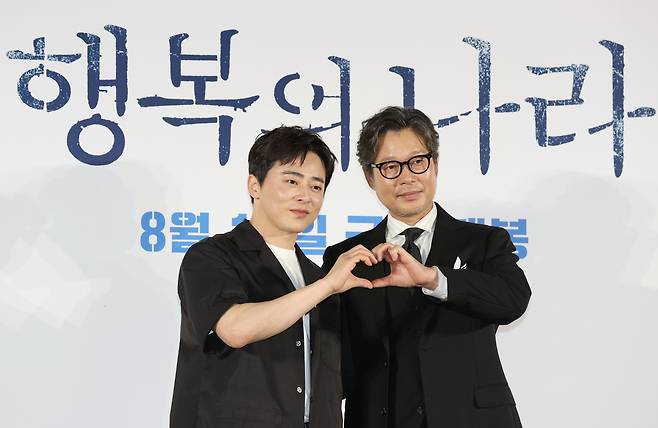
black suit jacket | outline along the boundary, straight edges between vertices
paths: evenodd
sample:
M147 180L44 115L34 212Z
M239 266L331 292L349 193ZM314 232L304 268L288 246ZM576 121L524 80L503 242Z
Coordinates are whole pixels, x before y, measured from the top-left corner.
M448 299L444 302L429 296L422 296L418 309L413 316L419 317L417 351L420 368L425 419L428 428L454 428L469 427L508 428L521 426L513 397L506 381L497 351L495 336L498 325L512 322L523 314L528 304L531 292L523 272L517 265L518 257L514 254L515 248L504 229L455 220L437 204L438 214L431 248L425 265L436 265L448 279ZM391 406L387 392L391 382L388 360L391 348L390 321L387 316L386 289L352 289L342 295L344 322L344 381L346 392L345 428L386 428L386 408ZM385 241L386 219L374 228L326 249L323 270L329 270L339 255L358 244L370 249ZM386 262L369 267L360 262L353 272L357 276L373 279L385 276L391 271ZM457 257L467 266L463 269L453 269Z
M304 386L303 326L301 319L289 328L274 337L237 349L229 348L212 330L218 319L234 304L269 301L295 290L287 275L260 235L246 220L230 232L205 239L192 246L184 256L179 275L179 293L182 312L179 353L170 420L171 428L217 427L226 428L303 428L304 394L297 391ZM340 378L340 326L339 299L335 296L324 301L311 311L312 371L312 393L310 420L312 427L339 428L342 422L341 405L342 389ZM314 282L323 276L323 272L296 247L297 254L306 284Z

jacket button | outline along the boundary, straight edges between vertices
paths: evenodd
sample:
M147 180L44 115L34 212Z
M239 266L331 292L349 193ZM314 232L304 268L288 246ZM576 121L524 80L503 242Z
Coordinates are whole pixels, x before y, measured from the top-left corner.
M388 361L384 361L384 367L388 367L389 365Z
M419 415L423 415L424 411L423 406L421 405L419 405L416 410Z
M297 342L296 340L296 347L301 347L302 343L302 342L298 340Z
M303 391L301 387L298 386L296 389L296 390L298 393L302 393L302 391Z
M383 416L387 416L387 409L385 407L380 410L380 415Z

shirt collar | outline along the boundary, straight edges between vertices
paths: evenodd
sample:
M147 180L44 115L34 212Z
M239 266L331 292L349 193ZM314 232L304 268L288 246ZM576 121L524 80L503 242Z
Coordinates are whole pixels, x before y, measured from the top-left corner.
M403 222L394 218L389 213L387 220L386 238L387 242L392 238L398 235L408 228L413 227L421 228L425 232L432 232L437 216L437 210L436 205L433 204L429 213L421 219L414 225L410 226Z

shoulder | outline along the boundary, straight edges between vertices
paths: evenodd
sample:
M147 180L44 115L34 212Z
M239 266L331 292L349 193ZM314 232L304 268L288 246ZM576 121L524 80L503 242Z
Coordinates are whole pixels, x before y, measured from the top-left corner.
M366 248L371 249L384 240L379 240L379 242L375 239L377 235L376 228L361 233L326 248L323 258L323 264L322 269L326 272L328 272L334 264L340 255L348 251L358 245L364 245Z
M325 253L325 261L328 257L335 256L336 259L341 254L349 250L358 245L364 245L366 248L371 249L378 243L374 238L373 240L374 229L365 231L326 248Z
M486 224L474 223L463 220L454 219L454 223L456 227L462 230L472 233L487 234L491 232L494 227Z
M205 264L212 262L224 263L232 259L238 249L232 237L232 232L221 234L217 234L211 237L204 238L191 246L184 255L181 267L188 268L192 268L202 262Z
M473 223L461 220L454 220L457 233L464 238L470 241L476 241L489 242L493 240L496 241L510 241L511 239L507 230L501 227L475 223Z
M327 248L327 249L335 252L342 253L360 244L362 244L367 241L365 238L370 231L366 231L335 244Z
M436 227L439 233L447 231L455 233L458 236L466 238L481 239L487 239L492 236L508 236L507 232L504 228L477 223L474 223L458 219L451 215L437 203L436 204L437 212Z

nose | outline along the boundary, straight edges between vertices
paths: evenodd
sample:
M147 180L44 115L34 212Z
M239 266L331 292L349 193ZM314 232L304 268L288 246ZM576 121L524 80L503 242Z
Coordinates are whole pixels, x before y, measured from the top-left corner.
M401 183L405 183L412 182L416 180L416 174L412 173L408 165L402 165L400 174L398 177L398 181Z
M303 203L307 203L310 199L310 189L306 186L300 186L297 193L296 200Z

